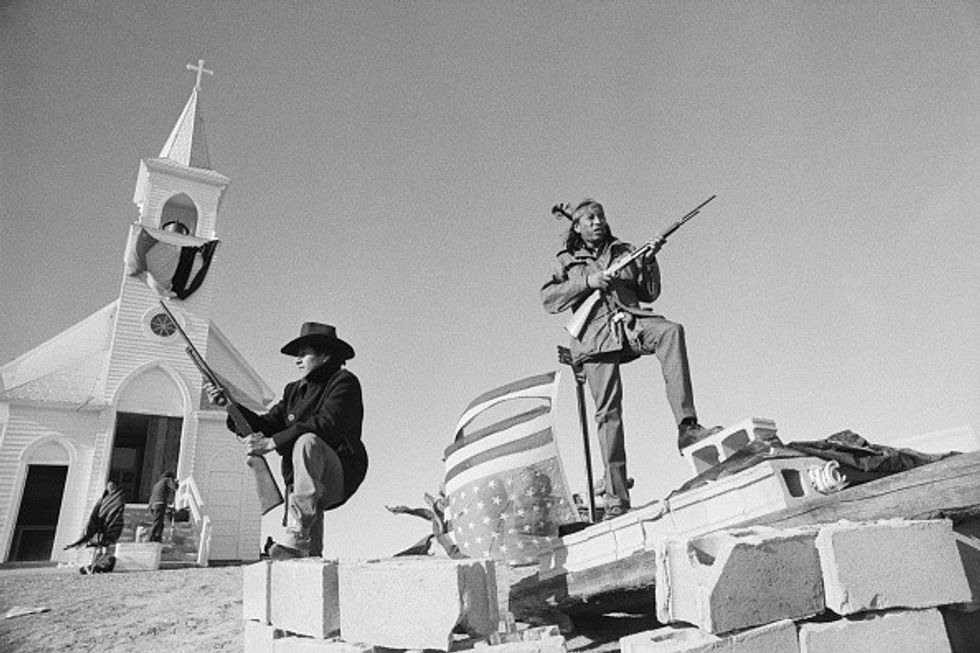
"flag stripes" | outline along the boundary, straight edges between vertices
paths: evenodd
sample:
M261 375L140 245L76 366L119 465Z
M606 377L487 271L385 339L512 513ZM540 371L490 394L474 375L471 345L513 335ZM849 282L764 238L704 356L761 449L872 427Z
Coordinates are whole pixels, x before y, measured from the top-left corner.
M556 371L516 381L482 394L468 405L459 420L453 443L445 451L446 472L443 489L447 498L446 516L457 546L467 556L502 559L513 565L534 564L537 560L538 552L557 538L559 524L577 520L577 514L571 501L554 438L554 415L552 411L559 375ZM466 427L491 408L515 399L540 399L540 405L497 420L488 426L466 433ZM499 413L506 416L511 404ZM515 401L514 406L525 406Z
M508 400L526 398L536 398L552 400L557 372L552 372L544 374L526 378L484 393L471 402L464 411L456 427L456 438L458 439L462 431L476 416L495 405Z
M498 435L512 428L516 428L527 422L544 422L549 423L550 407L546 405L534 408L534 409L506 419L462 437L458 437L456 441L446 449L447 467L455 464L448 461L455 456L459 456L458 452L465 447L468 452L475 452L483 448L495 445L480 441L489 439L497 441L506 435Z
M551 429L549 428L516 440L511 440L463 460L449 470L446 475L446 492L451 492L465 484L512 467L527 465L554 456L553 447L545 445L553 445Z

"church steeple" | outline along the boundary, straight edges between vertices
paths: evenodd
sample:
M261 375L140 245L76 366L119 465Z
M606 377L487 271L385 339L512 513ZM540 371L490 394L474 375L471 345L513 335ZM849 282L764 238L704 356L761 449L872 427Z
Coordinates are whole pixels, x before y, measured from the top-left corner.
M160 158L166 158L189 167L211 170L206 137L203 110L199 96L202 72L213 76L213 71L204 68L204 60L199 60L197 66L188 63L186 68L197 73L195 86L178 120L159 155Z
M204 61L200 59L196 65L188 64L186 68L197 73L196 83L185 106L158 156L142 160L133 199L140 212L139 223L146 227L171 230L204 239L216 238L215 222L219 206L229 182L228 178L212 170L205 131L205 124L200 96L202 74L213 75L213 71L204 68Z
M165 158L189 167L210 170L210 160L204 126L204 120L202 108L197 87L192 93L171 133L159 154L159 158Z

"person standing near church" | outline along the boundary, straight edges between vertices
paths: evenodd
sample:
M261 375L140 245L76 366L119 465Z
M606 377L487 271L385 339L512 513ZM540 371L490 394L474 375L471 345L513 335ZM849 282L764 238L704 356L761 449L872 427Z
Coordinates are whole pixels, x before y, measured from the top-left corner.
M590 198L579 203L567 217L571 218L562 248L557 255L552 275L539 291L545 310L553 314L576 309L596 290L601 291L601 300L595 305L579 337L572 337L570 348L574 363L582 365L596 407L595 418L605 473L604 483L606 509L605 518L614 518L630 509L630 501L621 403L623 394L619 367L643 355L654 354L659 359L666 387L667 399L678 427L678 447L682 449L718 430L699 425L695 406L683 327L641 307L639 302L654 302L661 292L661 277L656 255L663 243L657 243L649 252L615 276L608 275L605 270L620 257L635 250L634 246L613 236L600 203Z
M167 471L153 486L149 500L149 507L152 518L152 527L150 537L150 542L161 542L164 528L165 517L168 509L173 503L177 487L174 472Z
M115 544L123 531L125 500L123 491L114 481L109 481L102 495L93 508L81 537L76 541L65 546L65 550L82 546L90 542L95 546L103 547Z
M281 400L262 416L240 406L255 431L242 440L249 454L262 454L275 451L281 456L281 471L287 487L284 540L273 544L268 551L272 560L322 555L323 512L338 507L349 499L364 479L368 465L368 456L362 441L363 404L361 386L356 376L345 368L346 361L355 356L353 348L337 336L335 326L307 321L302 325L299 336L282 347L281 353L293 357L301 378L286 385ZM220 390L207 383L205 388L212 402L222 406L226 401ZM228 428L234 432L234 426L229 417Z

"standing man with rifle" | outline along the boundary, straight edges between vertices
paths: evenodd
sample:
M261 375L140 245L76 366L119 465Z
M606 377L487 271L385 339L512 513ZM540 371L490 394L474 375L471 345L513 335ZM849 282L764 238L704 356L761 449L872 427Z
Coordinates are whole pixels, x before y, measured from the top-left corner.
M540 290L541 298L547 312L558 313L570 309L575 313L567 328L572 335L570 349L574 361L582 365L596 408L595 418L605 471L606 520L629 511L630 503L622 415L622 389L619 367L643 355L655 354L660 360L668 401L678 427L678 448L682 449L717 431L700 426L695 408L683 327L641 307L639 302L653 302L660 295L661 279L656 255L670 234L699 211L713 196L693 211L639 249L612 236L601 203L590 199L583 200L571 211L560 205L553 209L554 213L570 221L562 250L558 252L552 276Z
M282 347L281 353L294 357L302 378L286 385L281 400L262 416L239 405L253 431L243 438L249 454L254 455L274 451L280 454L282 475L287 488L284 541L272 545L269 554L274 560L322 555L323 511L340 506L356 491L366 474L369 459L361 440L363 413L361 386L356 376L344 368L345 362L355 356L353 348L337 336L334 326L308 321L302 325L299 336ZM228 401L224 390L207 381L205 387L212 402L222 406ZM235 425L229 416L228 429L235 431Z

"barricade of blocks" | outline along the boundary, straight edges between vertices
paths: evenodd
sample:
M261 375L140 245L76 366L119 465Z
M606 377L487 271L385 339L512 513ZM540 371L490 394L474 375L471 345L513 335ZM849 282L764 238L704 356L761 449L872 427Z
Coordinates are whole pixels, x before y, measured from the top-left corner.
M669 511L665 518L669 520L671 533L691 535L713 531L781 510L812 499L820 493L812 481L813 471L822 469L828 462L818 458L802 456L761 461L745 470L712 481L669 498Z
M656 604L658 620L671 625L621 639L623 653L791 652L812 653L952 651L946 622L938 608L949 609L970 603L972 594L949 520L889 520L863 523L844 522L791 529L754 528L723 531L697 537L672 537L661 540L657 549Z
M644 550L653 550L656 542L663 537L679 535L691 536L714 531L811 500L820 493L813 481L815 472L825 467L827 461L814 457L801 456L762 461L745 470L709 482L704 485L628 512L620 517L596 524L557 540L539 555L539 576L545 579L568 572L579 571L625 558Z
M478 646L486 653L565 653L564 638L557 632L525 630L518 633L513 620L501 619L493 560L485 559L452 560L421 557L402 557L368 561L342 562L313 558L271 562L267 559L243 568L244 652L249 653L286 653L293 652L362 653L397 650L456 650Z

